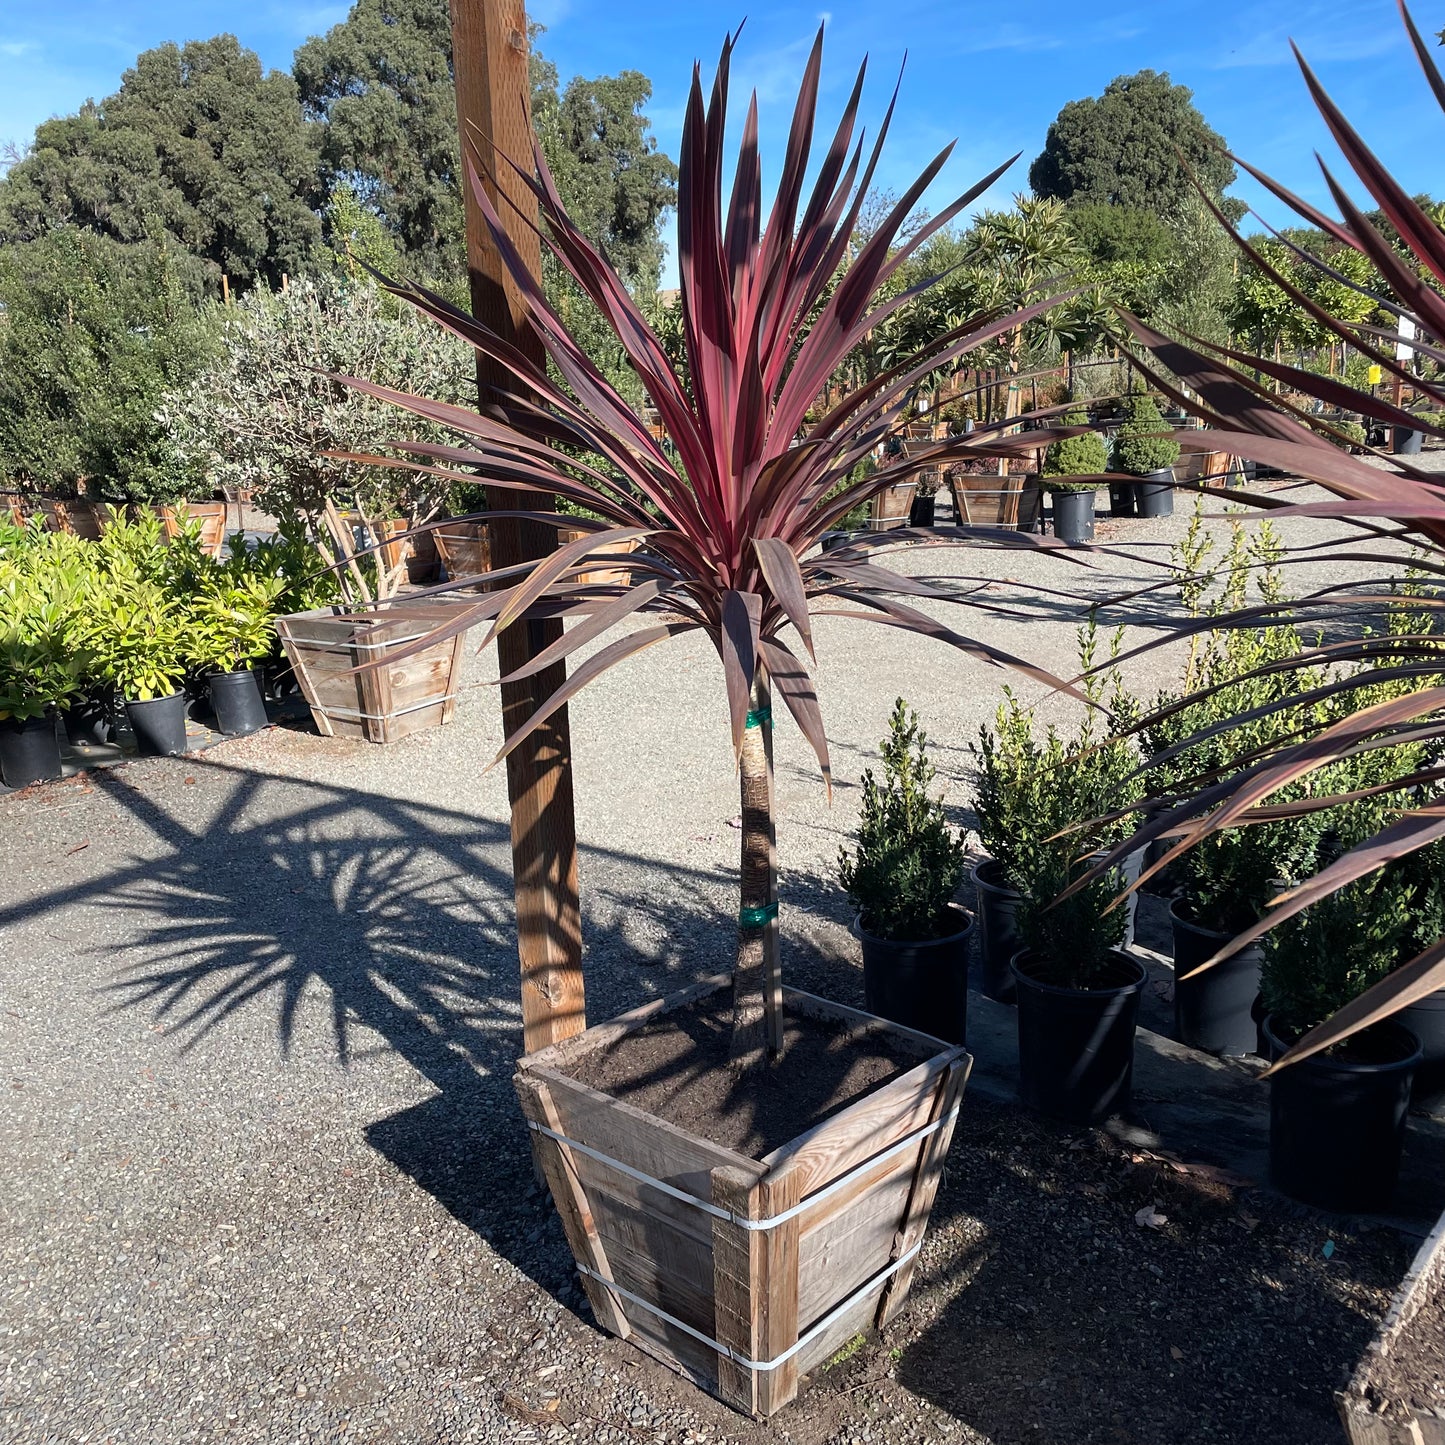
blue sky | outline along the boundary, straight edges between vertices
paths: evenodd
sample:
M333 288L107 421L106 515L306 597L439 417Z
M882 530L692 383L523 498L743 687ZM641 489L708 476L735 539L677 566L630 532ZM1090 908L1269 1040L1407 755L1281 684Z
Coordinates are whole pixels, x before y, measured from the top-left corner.
M875 124L906 50L908 64L882 182L904 185L947 140L958 138L954 159L930 199L936 206L1018 149L1022 159L986 200L1003 205L1011 190L1026 188L1026 166L1041 147L1048 124L1064 101L1099 92L1114 75L1150 66L1193 88L1199 108L1235 149L1309 198L1328 204L1312 150L1329 151L1329 139L1308 101L1287 44L1293 36L1345 110L1410 190L1445 191L1435 166L1442 122L1408 46L1391 0L1320 0L1316 3L1209 0L1082 6L1075 0L1036 0L1027 6L956 0L827 0L827 4L754 3L734 66L735 94L759 90L765 177L775 177L796 80L820 17L829 22L822 108L829 130L864 52L871 54L867 116ZM138 51L161 42L234 32L270 66L286 67L301 40L345 18L347 5L244 0L0 0L0 140L28 141L38 121L112 92ZM660 142L675 156L692 61L701 58L708 76L724 31L746 12L708 0L532 0L531 15L549 27L542 45L565 77L639 67L655 81L651 113ZM1428 34L1440 18L1420 9L1416 20ZM1254 204L1259 188L1241 183L1235 192ZM1282 219L1278 207L1260 206L1271 220Z

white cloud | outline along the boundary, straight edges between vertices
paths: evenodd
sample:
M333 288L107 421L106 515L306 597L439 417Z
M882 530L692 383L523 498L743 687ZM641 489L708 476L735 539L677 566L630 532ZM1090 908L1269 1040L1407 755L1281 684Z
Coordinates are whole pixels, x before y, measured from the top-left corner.
M0 55L11 58L18 58L35 51L39 48L35 42L23 41L0 41Z

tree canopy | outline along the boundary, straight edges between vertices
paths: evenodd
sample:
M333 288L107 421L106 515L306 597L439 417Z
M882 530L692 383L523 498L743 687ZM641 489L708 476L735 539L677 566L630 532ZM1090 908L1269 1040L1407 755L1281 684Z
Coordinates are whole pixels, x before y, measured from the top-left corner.
M438 276L459 275L465 268L460 152L451 66L451 35L447 0L356 0L347 19L304 44L296 54L295 73L306 114L322 126L321 175L328 192L343 183L387 225L407 259ZM588 237L601 245L624 277L647 292L655 287L663 255L657 223L675 197L676 165L658 150L643 108L651 97L651 82L636 70L592 80L574 77L562 91L556 68L535 50L536 26L532 62L532 113L539 137L568 209Z
M1036 196L1061 200L1072 206L1103 203L1168 214L1195 195L1186 167L1209 189L1219 195L1235 180L1235 168L1223 151L1224 139L1210 127L1194 104L1190 88L1172 83L1167 73L1144 70L1112 80L1101 96L1072 101L1065 105L1049 128L1044 149L1030 166L1029 179Z
M31 149L0 180L0 244L35 240L56 227L83 227L122 243L140 243L157 222L176 247L205 263L217 279L222 272L244 286L261 278L273 284L308 267L320 236L317 135L303 120L294 80L283 72L264 72L257 56L228 34L203 41L162 45L141 55L115 95L39 126Z

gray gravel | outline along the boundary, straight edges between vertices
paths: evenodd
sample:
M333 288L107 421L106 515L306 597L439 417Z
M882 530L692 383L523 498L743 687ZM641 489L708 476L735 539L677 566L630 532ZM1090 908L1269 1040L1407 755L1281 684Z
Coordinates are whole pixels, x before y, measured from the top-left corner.
M536 1190L509 1078L519 1039L504 776L482 772L500 741L491 658L470 661L456 723L385 749L279 729L184 759L138 762L0 800L0 1048L9 1103L0 1125L0 1437L8 1441L463 1441L980 1440L966 1423L900 1386L880 1356L862 1388L824 1383L764 1433L591 1328L551 1206ZM703 643L685 637L610 673L572 706L590 1013L596 1019L729 963L737 810L718 665ZM995 706L1003 676L929 641L826 618L819 623L820 682L839 786L831 808L801 740L784 724L778 739L778 809L788 967L794 979L848 1001L862 993L830 866L852 820L856 781L901 693L924 715L953 804L966 804L967 742ZM1149 573L1146 564L1099 556L1090 573L1024 555L913 551L899 564L909 571L990 578L990 596L1027 614L989 622L989 639L1061 671L1069 669L1079 608L1036 589L1079 584L1101 599ZM1158 653L1134 677L1145 692L1171 678L1175 663ZM1184 525L1179 519L1129 530L1163 551Z

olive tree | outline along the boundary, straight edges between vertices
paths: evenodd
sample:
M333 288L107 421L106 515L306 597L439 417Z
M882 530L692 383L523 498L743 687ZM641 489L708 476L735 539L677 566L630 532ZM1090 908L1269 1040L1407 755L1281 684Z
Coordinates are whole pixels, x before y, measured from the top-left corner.
M258 505L279 519L299 522L328 565L336 566L348 601L365 604L392 596L401 577L401 564L388 565L380 548L388 519L403 518L414 529L437 517L446 499L447 485L415 469L380 468L352 459L377 453L397 436L396 410L333 378L343 375L453 403L475 387L470 350L429 319L409 310L399 312L370 281L342 277L295 281L284 291L256 288L228 313L217 359L193 387L169 395L161 412L177 447L221 484L252 488ZM443 440L439 428L422 440Z

